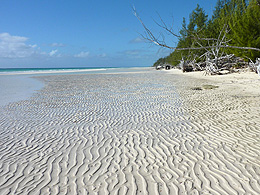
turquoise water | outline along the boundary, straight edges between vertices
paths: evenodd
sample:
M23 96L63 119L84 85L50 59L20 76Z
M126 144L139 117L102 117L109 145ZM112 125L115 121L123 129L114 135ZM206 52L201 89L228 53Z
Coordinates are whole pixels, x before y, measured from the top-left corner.
M102 70L113 69L109 67L103 68L105 67L97 67L99 68L93 67L89 67L87 68L0 68L0 73L1 75L6 74L31 74L46 73L69 72L75 72L92 71L98 71Z
M139 70L150 69L150 67L139 67L123 68L117 67L119 68L109 67L89 67L87 68L0 68L0 76L3 75L15 75L24 74L37 75L42 74L46 75L53 74L71 74L88 73L92 74L103 73L108 73L123 72L127 71L128 72L135 72L136 70L141 71Z
M0 72L18 72L27 71L25 72L32 71L46 71L61 70L61 71L64 70L78 70L91 69L89 70L94 69L108 69L112 67L92 67L84 68L80 67L78 68L0 68Z
M103 68L0 68L0 106L4 106L10 103L28 99L30 97L44 86L44 84L36 79L30 77L36 76L64 74L73 74L85 72L88 73L93 72L91 73L108 70Z

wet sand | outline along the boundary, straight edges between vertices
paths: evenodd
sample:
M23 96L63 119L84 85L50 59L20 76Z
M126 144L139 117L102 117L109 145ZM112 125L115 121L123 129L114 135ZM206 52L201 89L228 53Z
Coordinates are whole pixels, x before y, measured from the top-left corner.
M226 85L219 81L167 72L159 71L144 71L134 73L65 75L47 76L37 78L46 84L43 89L29 99L9 104L1 108L0 125L0 194L260 194L260 188L260 95L248 92L244 96L235 84ZM200 87L204 85L218 85L219 88L208 90L194 90L194 87ZM251 81L258 87L257 82Z

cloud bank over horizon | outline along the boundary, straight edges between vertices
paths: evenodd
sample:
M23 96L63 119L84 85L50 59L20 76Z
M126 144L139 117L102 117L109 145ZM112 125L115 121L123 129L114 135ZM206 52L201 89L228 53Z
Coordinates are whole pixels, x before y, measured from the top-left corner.
M26 42L28 39L27 37L17 36L13 36L8 33L0 33L0 58L22 58L29 57L36 53L37 50L36 49L37 45L35 43L34 45L26 44Z
M30 44L30 38L22 36L14 35L5 32L0 34L0 68L32 67L71 67L76 66L80 67L83 66L87 67L88 66L92 67L96 66L107 67L139 66L143 66L143 65L147 59L156 58L158 57L158 55L154 55L153 51L145 49L129 49L116 52L113 54L108 54L102 49L96 52L86 51L85 47L80 48L76 48L77 52L72 50L73 46L70 46L63 43L58 42L54 42L50 44L45 43L40 46L36 43ZM131 40L127 44L139 43L137 44L144 42L138 37ZM161 52L159 56L161 56L166 54ZM145 66L151 65L150 63Z

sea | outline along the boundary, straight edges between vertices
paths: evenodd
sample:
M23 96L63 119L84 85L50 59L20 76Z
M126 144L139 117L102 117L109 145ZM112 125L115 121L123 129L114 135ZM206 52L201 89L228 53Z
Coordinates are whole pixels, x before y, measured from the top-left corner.
M31 74L60 74L84 72L89 72L104 71L112 69L116 69L114 68L110 68L98 67L100 68L93 67L90 67L86 68L0 68L0 75L12 75Z
M145 71L152 68L150 67L129 67L125 68L119 67L90 67L86 68L0 68L0 107L8 105L10 103L28 99L35 93L45 86L42 82L34 78L36 76L59 75L74 74L106 74L130 72L136 72Z

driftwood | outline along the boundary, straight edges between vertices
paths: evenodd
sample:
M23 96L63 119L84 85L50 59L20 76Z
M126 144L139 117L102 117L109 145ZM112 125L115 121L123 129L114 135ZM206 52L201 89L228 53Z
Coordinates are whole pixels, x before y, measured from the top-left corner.
M186 61L182 59L179 65L179 67L184 71L182 72L199 71L205 71L205 74L213 75L214 74L223 74L223 72L231 72L235 69L239 67L240 68L248 68L248 66L251 70L256 71L257 67L259 67L259 73L260 71L260 66L258 65L246 62L241 58L236 57L232 54L230 55L222 56L222 57L214 59L207 58L205 61L197 62L196 64L195 60L191 61Z
M180 63L180 68L181 68L183 72L189 72L193 71L193 67L189 64L190 63L182 59Z
M257 58L255 63L251 61L251 63L249 63L253 71L255 71L260 77L260 58Z
M260 59L259 57L256 61L257 68L257 72L260 77Z
M161 63L155 67L157 71L158 70L165 69L165 70L169 70L173 68L173 66L167 63Z

